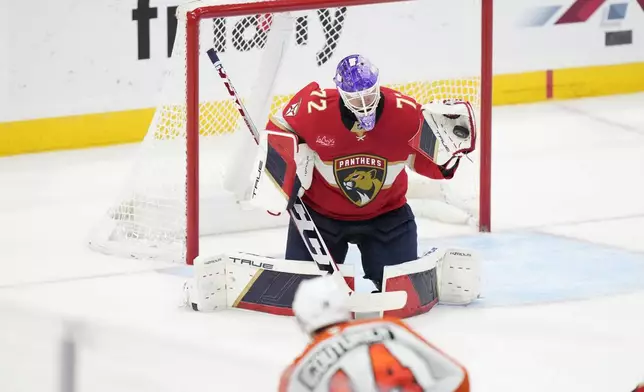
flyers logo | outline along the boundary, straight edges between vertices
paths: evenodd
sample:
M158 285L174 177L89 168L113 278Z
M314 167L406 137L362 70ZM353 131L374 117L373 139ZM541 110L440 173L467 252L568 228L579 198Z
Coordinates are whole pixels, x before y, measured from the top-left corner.
M386 177L387 165L386 159L373 155L357 154L349 156L338 158L334 160L334 173L337 183L345 196L354 204L360 208L370 203L379 193Z

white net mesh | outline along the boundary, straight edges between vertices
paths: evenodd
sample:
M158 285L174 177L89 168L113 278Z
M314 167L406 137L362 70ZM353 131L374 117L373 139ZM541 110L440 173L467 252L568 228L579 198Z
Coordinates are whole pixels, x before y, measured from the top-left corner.
M270 8L251 16L207 19L200 20L199 101L199 177L200 235L255 229L286 224L286 217L271 217L263 211L250 210L239 202L248 186L255 149L251 136L241 124L240 117L221 81L205 53L211 47L217 50L230 77L259 127L264 125L268 114L276 112L299 89L311 81L317 81L323 87L332 87L332 77L338 60L351 53L361 52L380 68L381 84L397 89L422 103L445 99L464 99L470 101L475 109L480 108L480 0L455 0L436 2L427 0L404 3L379 4L286 13L272 13ZM188 152L186 146L186 53L184 9L180 7L176 40L159 105L141 148L136 167L122 195L92 235L91 246L102 252L185 262L186 245L186 159ZM474 164L463 163L454 180L447 182L429 181L411 173L408 197L417 215L443 220L464 221L477 216L478 182L476 157L473 153ZM444 212L459 210L464 215L455 217ZM190 8L205 6L200 2L192 2ZM445 207L437 211L436 203L445 203Z

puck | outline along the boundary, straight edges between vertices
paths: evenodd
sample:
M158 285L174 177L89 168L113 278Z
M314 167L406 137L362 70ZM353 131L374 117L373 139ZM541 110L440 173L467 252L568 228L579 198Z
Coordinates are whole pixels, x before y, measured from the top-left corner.
M469 137L470 135L470 130L465 127L458 125L456 125L453 130L454 135L462 139L465 139Z

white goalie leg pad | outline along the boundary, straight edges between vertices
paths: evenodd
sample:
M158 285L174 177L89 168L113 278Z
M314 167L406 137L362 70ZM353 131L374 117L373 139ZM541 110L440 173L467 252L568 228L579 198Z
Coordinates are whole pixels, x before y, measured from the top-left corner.
M222 254L214 256L199 256L195 258L193 266L194 272L194 277L192 281L186 282L183 289L188 291L187 303L194 310L210 312L227 308L226 272L227 256Z
M205 312L211 312L231 308L243 307L242 299L246 293L256 290L262 292L268 288L257 286L258 278L263 272L273 273L272 272L306 276L317 276L327 274L320 270L315 263L308 261L303 261L279 259L239 252L232 252L213 256L199 256L194 260L193 271L193 279L184 283L184 304L194 310ZM355 278L354 265L341 265L340 270L343 276L350 278ZM285 306L290 304L280 304Z
M439 304L456 305L466 305L470 303L480 296L481 284L481 261L479 256L476 252L469 250L451 248L446 250L442 259L438 264L438 269L437 273L438 277L439 299Z
M381 315L403 318L409 317L428 312L439 302L438 289L437 266L441 259L443 254L438 248L434 247L418 259L394 265L384 266L382 290L386 293L400 291L407 293L407 300L402 308L382 313Z

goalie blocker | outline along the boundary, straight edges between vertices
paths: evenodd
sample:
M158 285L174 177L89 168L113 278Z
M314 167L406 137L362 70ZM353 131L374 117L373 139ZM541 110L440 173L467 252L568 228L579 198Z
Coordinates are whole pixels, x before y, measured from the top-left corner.
M301 281L326 274L308 261L297 261L271 258L245 253L233 253L208 257L200 256L194 260L194 279L184 284L185 303L194 310L210 312L230 308L237 308L280 315L294 315L291 308L295 292ZM400 308L383 311L382 315L404 318L427 312L436 304L466 305L478 298L480 291L480 260L477 254L469 250L432 248L419 259L394 266L385 266L383 288L384 292L403 291L408 294L405 302L390 307ZM352 265L341 265L340 270L350 287L354 288L355 273ZM358 301L350 305L353 312L375 312L380 310Z
M292 207L296 197L302 196L305 190L309 189L312 181L314 157L308 146L303 143L298 145L297 138L294 134L265 130L259 134L258 152L255 158L254 166L256 170L252 175L253 190L251 195L250 204L257 207L266 208L272 215L278 215Z

